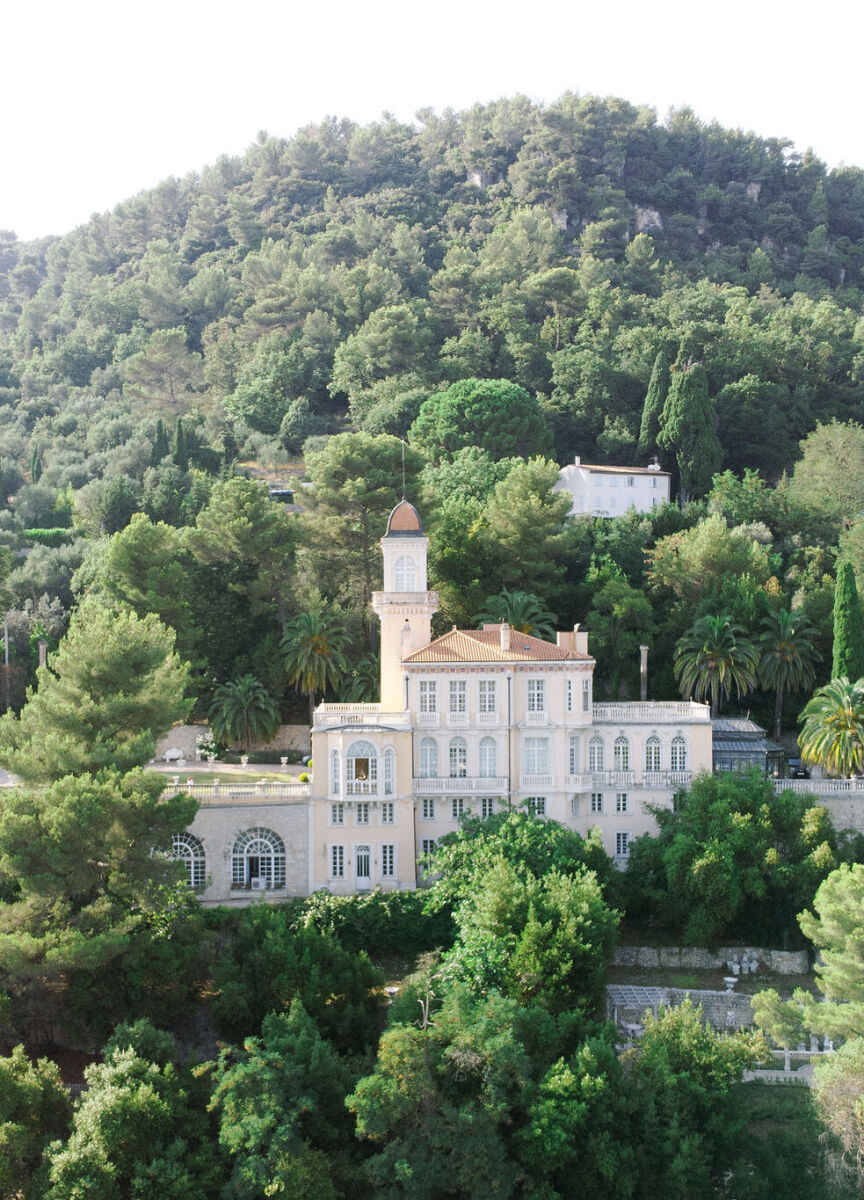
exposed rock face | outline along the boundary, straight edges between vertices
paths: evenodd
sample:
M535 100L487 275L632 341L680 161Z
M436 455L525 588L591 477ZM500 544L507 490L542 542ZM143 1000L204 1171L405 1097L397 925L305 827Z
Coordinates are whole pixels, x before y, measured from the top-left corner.
M553 222L560 230L565 231L568 225L568 215L565 209L552 210L551 215Z
M659 211L655 209L640 207L636 207L636 233L648 232L652 229L656 229L663 230L663 222L662 217Z
M480 169L468 169L466 177L466 181L474 186L481 191L485 190L489 184L489 178L487 172Z
M747 196L755 202L758 202L762 186L762 182L751 181L747 183L746 192Z

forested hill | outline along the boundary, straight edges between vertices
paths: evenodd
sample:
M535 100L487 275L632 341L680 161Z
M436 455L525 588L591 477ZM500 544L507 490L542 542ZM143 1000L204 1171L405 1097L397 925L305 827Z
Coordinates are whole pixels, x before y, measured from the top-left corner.
M4 501L29 480L68 496L93 480L120 480L139 504L142 487L158 492L151 461L158 417L170 431L183 414L191 461L207 471L239 449L266 459L298 451L307 436L351 427L404 435L426 397L448 381L475 376L509 379L539 396L550 425L554 457L630 461L655 450L650 427L638 445L646 388L658 351L704 363L726 467L759 467L770 479L792 463L799 439L821 419L864 418L864 323L859 322L864 290L864 171L853 167L830 171L812 155L794 155L785 142L703 124L687 109L659 123L654 112L619 100L567 94L546 108L519 96L457 113L422 112L414 126L387 119L367 127L330 119L287 140L262 135L242 158L223 158L199 176L168 180L59 239L0 243L0 476ZM32 512L32 524L58 524L58 518Z

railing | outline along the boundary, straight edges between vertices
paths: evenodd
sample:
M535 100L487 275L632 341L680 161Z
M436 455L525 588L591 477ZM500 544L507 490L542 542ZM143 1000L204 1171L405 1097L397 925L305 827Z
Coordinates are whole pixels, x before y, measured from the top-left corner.
M594 722L627 723L699 722L704 724L710 722L710 709L708 705L690 701L682 702L643 702L597 703L593 704L593 714Z
M410 728L411 718L409 711L391 712L382 711L379 705L369 704L328 704L317 707L314 714L314 730L328 729L344 725L405 728Z
M692 778L691 771L647 771L641 774L632 770L626 771L600 771L565 775L564 786L575 791L595 791L605 787L621 787L642 786L650 788L673 788L689 786Z
M548 713L543 709L542 711L527 711L525 717L525 724L531 726L544 726L548 724Z
M508 786L507 777L469 777L455 778L445 777L423 778L415 777L413 781L414 792L421 795L443 794L448 795L479 794L495 794L506 793Z
M553 786L554 782L554 777L550 774L525 774L520 777L520 788L549 787Z
M377 780L347 780L345 784L345 795L376 795L379 789Z
M467 711L449 711L447 714L447 724L451 727L467 727L469 723L469 715Z
M676 787L689 786L692 780L692 772L688 770L663 770L647 771L642 774L642 784L646 787Z
M182 785L178 783L170 785L163 791L163 796L175 795L181 792L192 796L197 799L202 806L219 805L229 805L240 801L250 803L270 799L288 800L309 798L310 790L309 784L292 781L272 783L227 784L223 783Z
M418 726L431 727L439 726L439 715L437 711L435 712L419 712L417 718L417 722Z
M864 778L851 778L847 779L776 779L772 780L776 791L780 792L790 790L795 792L822 795L837 795L864 794Z
M477 715L477 724L484 727L497 726L499 722L499 714L496 712L479 712Z

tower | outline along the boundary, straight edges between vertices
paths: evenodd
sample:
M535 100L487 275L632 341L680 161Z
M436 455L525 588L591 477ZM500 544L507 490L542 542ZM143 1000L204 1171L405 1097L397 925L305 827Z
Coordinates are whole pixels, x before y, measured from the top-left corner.
M423 533L420 517L413 505L404 499L390 513L385 534L381 540L383 560L383 591L372 594L372 604L381 624L381 702L383 710L400 711L405 707L401 665L402 659L431 641L431 620L438 607L438 594L427 590L427 556L429 540Z

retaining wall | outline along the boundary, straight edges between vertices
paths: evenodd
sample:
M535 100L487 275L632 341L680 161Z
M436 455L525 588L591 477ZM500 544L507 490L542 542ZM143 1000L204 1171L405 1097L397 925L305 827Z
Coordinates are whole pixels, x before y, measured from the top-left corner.
M725 969L727 960L744 955L758 960L760 967L781 974L806 974L810 968L807 951L792 952L755 947L720 947L715 952L699 947L664 947L620 946L615 949L612 961L613 965L649 969Z
M207 725L179 725L174 727L157 742L155 757L157 761L163 761L167 750L176 749L181 750L188 763L197 761L197 743L199 738L205 738L210 731ZM274 751L274 762L287 751L291 750L306 754L311 750L310 726L302 725L282 725L270 741L253 743L251 747L253 751Z

